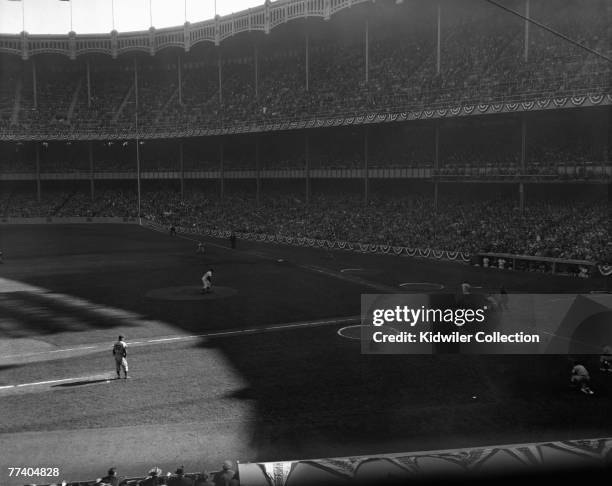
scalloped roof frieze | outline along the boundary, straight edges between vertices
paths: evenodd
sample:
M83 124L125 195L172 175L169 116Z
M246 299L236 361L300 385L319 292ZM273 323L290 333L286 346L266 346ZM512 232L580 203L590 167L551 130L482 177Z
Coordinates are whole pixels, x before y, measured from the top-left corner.
M89 34L79 35L73 32L66 35L31 35L26 32L14 35L0 34L0 53L18 55L25 59L38 54L63 54L73 59L81 55L92 53L100 53L116 57L120 54L133 51L144 51L152 55L167 47L183 47L186 51L200 42L211 42L217 44L226 39L241 33L251 31L261 31L268 33L275 27L295 19L307 17L322 17L327 20L334 14L355 4L372 2L376 0L280 0L275 2L266 1L263 5L233 14L192 24L188 22L180 26L157 30L152 28L145 31L121 33L113 31L109 34Z

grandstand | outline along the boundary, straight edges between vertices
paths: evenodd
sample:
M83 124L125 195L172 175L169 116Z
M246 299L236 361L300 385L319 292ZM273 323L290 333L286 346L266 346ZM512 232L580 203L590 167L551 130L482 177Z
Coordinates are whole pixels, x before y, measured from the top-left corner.
M404 282L387 255L428 257L402 266L425 282L433 274L450 288L467 276L490 290L511 279L515 291L608 292L612 263L610 188L612 181L612 2L605 0L267 0L261 6L211 20L146 31L56 35L0 34L0 226L7 236L0 238L10 278L41 278L40 287L105 300L108 305L134 307L152 319L180 316L179 333L199 334L201 324L174 302L172 312L157 302L149 315L148 299L131 289L149 278L139 273L152 262L139 254L125 281L117 284L132 300L102 291L81 275L83 288L55 277L56 265L51 255L40 272L11 268L10 244L17 259L39 263L42 250L20 242L39 239L62 257L54 227L75 235L75 244L64 251L79 254L81 245L96 258L119 258L118 267L128 263L108 249L126 233L126 254L154 253L152 280L172 277L171 287L198 262L168 257L191 249L196 239L224 248L229 234L235 234L248 252L238 257L220 250L213 256L231 267L231 278L252 279L240 266L304 259L308 264L271 271L263 277L292 279L315 268L321 278L342 279L339 308L347 315L357 314L346 296L371 291L386 291ZM320 290L330 283L313 279L302 296L299 285L273 289L290 303L279 311L270 293L248 295L259 309L254 326L326 318L336 308ZM161 232L173 225L183 240L170 243L113 225L107 232L60 224L93 222L138 223ZM389 444L379 440L373 453L424 443L436 449L445 449L421 430L418 439L403 443L398 433ZM251 324L236 314L230 324L216 306L207 333ZM530 416L542 434L507 437L518 442L558 440L550 425ZM258 438L256 447L239 450L262 460L276 460L281 446L270 446ZM4 313L0 287L0 336L11 335L15 310ZM229 361L247 378L265 386L266 381L233 355ZM265 426L261 429L287 447L296 433ZM369 265L385 269L353 278L338 272ZM78 274L91 274L105 264L77 260ZM266 414L279 411L256 391L232 391L256 396ZM28 425L0 423L0 446L3 432L29 432ZM321 255L311 248L355 249L356 255L339 257L327 250ZM288 451L317 457L315 432L309 445ZM477 424L474 441L486 446L487 425ZM100 342L100 330L121 325L104 323L94 330L82 334ZM514 396L515 385L505 381L501 397ZM585 434L599 432L591 421L576 429ZM369 454L360 443L345 454ZM308 308L317 298L322 300L320 315ZM85 337L67 338L71 344L89 344ZM152 337L175 336L169 326ZM440 437L447 433L442 418L435 430ZM346 455L331 447L320 454ZM594 404L592 420L603 417ZM326 268L342 260L347 268ZM452 430L459 438L464 431L458 425ZM152 419L139 409L143 423ZM19 223L33 223L31 233ZM517 425L505 415L501 423ZM114 277L101 278L110 286Z
M103 215L105 191L120 183L127 202L134 199L127 192L145 191L143 208L161 186L183 198L196 187L200 193L187 197L222 200L233 192L260 202L280 189L306 204L330 185L347 188L369 204L375 186L401 182L421 195L427 192L435 209L451 183L463 182L501 184L508 199L503 205L523 211L530 197L548 193L551 185L606 185L612 175L610 156L610 63L487 2L478 0L427 2L359 2L331 1L267 3L259 9L175 29L95 36L1 36L0 41L3 85L0 91L0 152L2 156L3 216L19 216L23 198L52 201L27 215ZM528 16L604 55L610 55L610 4L604 1L563 1L551 9L550 2L515 0L502 5ZM472 242L444 249L435 241L425 241L429 248L478 252ZM132 215L137 205L119 209L117 215ZM610 259L608 253L588 255L598 261ZM381 242L380 234L358 237ZM603 212L592 223L600 227ZM414 242L387 240L391 244Z

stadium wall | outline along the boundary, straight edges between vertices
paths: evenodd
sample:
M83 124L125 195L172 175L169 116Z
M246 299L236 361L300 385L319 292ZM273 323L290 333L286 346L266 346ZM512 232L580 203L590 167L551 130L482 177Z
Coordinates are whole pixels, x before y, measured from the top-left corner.
M28 218L14 217L4 217L0 219L0 225L17 224L80 224L91 223L122 224L138 224L139 222L138 218L123 217L32 217Z

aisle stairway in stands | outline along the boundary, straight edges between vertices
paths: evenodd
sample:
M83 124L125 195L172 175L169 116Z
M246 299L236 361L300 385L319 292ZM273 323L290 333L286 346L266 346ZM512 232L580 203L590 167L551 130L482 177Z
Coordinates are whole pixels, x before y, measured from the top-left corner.
M71 123L72 119L76 106L78 102L79 96L83 83L83 78L79 78L78 82L71 101L67 114L67 123Z
M118 119L122 116L123 111L130 100L134 91L134 87L135 86L131 85L130 86L119 107L113 116L112 121L113 123L117 123Z

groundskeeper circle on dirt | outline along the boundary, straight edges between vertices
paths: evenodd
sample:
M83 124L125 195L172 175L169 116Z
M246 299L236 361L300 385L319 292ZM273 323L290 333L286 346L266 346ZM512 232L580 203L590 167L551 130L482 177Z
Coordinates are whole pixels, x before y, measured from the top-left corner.
M338 335L344 338L354 340L361 340L362 327L373 327L367 325L359 324L355 325L347 326L340 328L337 332ZM399 331L391 327L387 326L383 326L381 327L377 327L378 330L390 331L399 334Z
M364 276L372 276L379 275L383 273L380 269L374 269L358 267L351 268L344 268L340 269L340 273L347 275Z
M168 287L151 290L145 294L147 298L162 300L177 301L195 301L200 300L204 301L209 300L213 300L230 297L237 294L237 290L228 287L214 286L212 292L204 294L198 286L179 286L175 287Z
M446 287L443 284L426 282L407 282L399 284L402 289L412 291L421 292L425 292L442 290Z

